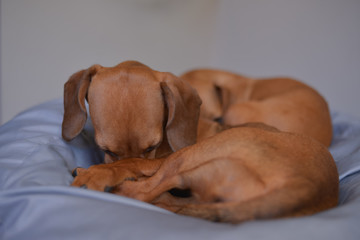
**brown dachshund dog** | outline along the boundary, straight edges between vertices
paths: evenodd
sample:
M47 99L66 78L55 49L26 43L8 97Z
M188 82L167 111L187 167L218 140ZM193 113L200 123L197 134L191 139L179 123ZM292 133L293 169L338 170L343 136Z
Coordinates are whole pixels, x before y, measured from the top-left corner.
M283 131L305 134L312 137L327 146L331 144L332 132L331 119L327 103L319 93L310 87L296 80L285 78L253 79L224 71L200 69L185 73L180 78L190 83L198 92L203 102L201 109L200 115L202 119L207 119L199 122L199 135L202 136L208 134L201 129L207 129L210 121L214 120L220 122L225 125L234 126L250 122L261 122ZM205 128L201 126L204 122L207 123Z
M103 67L99 65L95 65L72 75L65 85L64 94L64 117L62 127L62 135L65 140L69 141L76 137L82 130L87 118L87 111L84 99L88 100L89 111L95 132L95 139L100 148L105 152L105 162L110 163L117 160L133 157L149 158L162 157L196 142L197 127L201 101L196 91L186 82L169 73L155 71L139 62L127 61L113 67Z
M127 159L109 164L105 164L93 166L88 169L77 169L77 175L72 186L85 186L90 189L104 191L104 190L145 201L177 213L198 217L214 221L237 223L248 220L309 215L336 206L338 201L338 173L332 157L325 146L305 135L281 132L274 128L261 124L251 123L243 126L226 130L186 148L180 150L163 159Z

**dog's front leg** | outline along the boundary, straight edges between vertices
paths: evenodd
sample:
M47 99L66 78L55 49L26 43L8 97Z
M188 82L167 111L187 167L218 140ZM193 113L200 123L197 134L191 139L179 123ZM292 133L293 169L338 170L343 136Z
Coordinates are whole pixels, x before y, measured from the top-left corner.
M126 159L107 164L101 164L92 166L87 169L81 168L77 168L73 170L73 175L75 178L71 185L77 187L100 191L112 192L113 188L121 183L126 180L130 180L135 181L140 178L152 176L156 172L160 166L163 160L161 159L146 159L136 158L134 159Z

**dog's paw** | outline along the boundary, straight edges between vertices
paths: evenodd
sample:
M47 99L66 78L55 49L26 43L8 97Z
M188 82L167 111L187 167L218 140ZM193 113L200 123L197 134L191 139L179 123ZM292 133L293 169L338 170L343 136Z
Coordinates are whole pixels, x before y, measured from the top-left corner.
M73 177L74 175L74 180L71 186L87 189L105 192L113 192L115 186L120 184L126 180L137 180L136 175L129 171L125 169L121 169L117 168L115 169L105 164L98 165L92 166L88 169L82 168L75 168L72 172Z
M80 172L84 170L84 168L78 167L74 169L73 168L72 175L74 178L78 176L78 172L80 171Z

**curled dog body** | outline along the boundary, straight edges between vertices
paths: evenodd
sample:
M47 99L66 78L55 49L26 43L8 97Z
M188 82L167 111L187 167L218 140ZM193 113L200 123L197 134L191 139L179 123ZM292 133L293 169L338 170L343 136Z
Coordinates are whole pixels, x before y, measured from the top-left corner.
M113 166L103 165L94 166L78 175L75 179L73 186L81 186L91 182L88 188L101 191L110 185L113 193L144 201L180 214L198 217L214 221L237 223L249 220L309 215L337 206L339 186L337 169L332 156L324 146L308 136L282 132L272 127L261 124L243 124L243 126L222 131L214 136L205 139L193 145L182 149L157 162L150 160L145 160L135 168L134 161L122 162L114 162ZM123 177L98 177L106 174L107 168L118 169L119 173L113 175ZM131 182L126 176L131 173Z
M225 71L209 69L197 69L183 74L180 78L190 83L198 92L203 102L200 114L201 118L218 121L222 124L233 127L242 124L252 122L261 122L275 127L282 131L298 133L307 135L317 140L326 146L330 145L332 138L332 129L330 113L325 99L315 90L309 86L299 81L289 78L280 77L276 78L267 78L259 79L251 78ZM200 126L204 122L199 122Z

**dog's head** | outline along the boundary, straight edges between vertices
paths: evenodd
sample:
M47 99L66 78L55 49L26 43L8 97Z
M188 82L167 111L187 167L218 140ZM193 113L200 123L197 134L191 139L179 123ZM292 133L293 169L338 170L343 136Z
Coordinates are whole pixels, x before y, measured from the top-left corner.
M89 105L89 111L95 132L95 139L100 148L105 152L105 162L111 162L125 158L134 157L144 157L148 158L161 157L186 146L194 144L196 140L197 126L201 101L196 91L187 83L169 73L155 71L138 62L129 61L110 68L106 68L99 65L95 65L85 70L80 71L72 75L65 85L64 94L64 106L65 112L62 127L62 135L65 140L69 141L76 137L82 130L87 118L87 112L85 104L85 98Z

